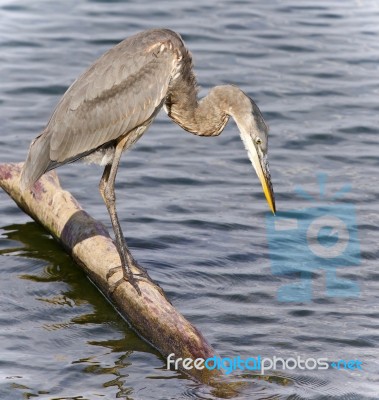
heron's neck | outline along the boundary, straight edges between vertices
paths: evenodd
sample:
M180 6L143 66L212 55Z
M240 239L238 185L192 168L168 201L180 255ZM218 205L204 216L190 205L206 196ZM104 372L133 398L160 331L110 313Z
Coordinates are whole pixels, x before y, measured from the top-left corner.
M214 136L220 134L224 128L230 116L236 117L241 107L241 103L245 101L246 96L241 90L236 87L231 85L217 86L211 89L207 96L198 101L196 82L193 80L180 79L170 91L167 99L166 106L169 116L184 129L192 133L203 136Z

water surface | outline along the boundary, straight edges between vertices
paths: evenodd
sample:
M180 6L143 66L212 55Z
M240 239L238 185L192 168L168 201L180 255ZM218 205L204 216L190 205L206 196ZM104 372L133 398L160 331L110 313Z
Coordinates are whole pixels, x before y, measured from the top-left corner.
M280 288L299 279L298 275L274 275L269 260L286 256L286 249L269 250L266 227L267 207L256 177L240 141L235 124L231 122L219 138L201 138L184 132L162 113L134 149L123 157L117 182L118 208L124 231L133 254L164 289L175 306L200 329L222 357L248 356L358 359L363 362L363 371L283 371L273 374L289 378L289 385L240 376L249 384L239 398L258 399L375 399L379 392L378 371L378 225L379 5L375 0L319 1L210 1L200 4L185 0L156 2L83 0L66 2L2 0L0 4L0 162L23 161L28 145L46 123L55 105L70 83L105 50L131 34L152 27L167 27L180 32L192 52L202 96L214 84L235 83L256 100L270 126L269 156L278 209L283 212L308 208L311 202L294 191L299 186L316 198L319 194L317 173L327 174L327 204L336 204L329 199L347 183L353 185L342 201L355 206L361 265L338 270L338 277L358 283L360 295L340 297L327 296L325 273L321 270L312 271L312 300L305 302L282 302L277 298ZM195 382L180 373L166 370L165 360L134 334L85 276L46 232L22 213L2 191L0 195L0 245L1 257L0 308L0 398L83 399L107 398L148 399L216 398L211 389ZM62 185L77 197L85 209L110 227L109 218L96 188L102 172L99 167L76 164L59 169Z

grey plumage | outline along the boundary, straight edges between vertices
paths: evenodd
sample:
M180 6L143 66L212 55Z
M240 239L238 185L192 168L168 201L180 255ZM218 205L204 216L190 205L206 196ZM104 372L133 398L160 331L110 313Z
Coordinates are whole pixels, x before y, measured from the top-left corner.
M244 92L232 85L217 86L210 91L208 95L199 101L197 96L198 89L193 69L191 56L179 35L167 29L152 29L126 39L105 53L73 83L62 97L43 132L32 142L21 176L20 185L23 190L29 188L46 172L63 164L86 158L107 165L100 184L100 189L112 220L125 277L137 288L129 268L135 261L128 250L118 221L115 207L114 182L121 153L139 139L151 123L163 105L170 118L184 129L199 136L215 136L221 133L231 115L236 122L250 158L258 174L271 209L276 211L266 156L267 150L267 127L257 106Z
M167 93L169 83L178 58L176 50L183 47L181 39L169 30L152 30L125 40L104 54L73 83L61 99L42 134L33 142L23 172L21 182L22 187L29 187L45 172L67 162L73 161L118 138L136 127L147 123L156 113Z

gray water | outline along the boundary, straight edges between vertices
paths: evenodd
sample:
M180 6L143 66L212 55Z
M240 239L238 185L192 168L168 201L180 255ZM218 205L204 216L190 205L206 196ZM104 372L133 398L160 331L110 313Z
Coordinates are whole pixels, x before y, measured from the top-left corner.
M347 265L335 268L339 281L331 282L332 260L325 258L323 269L305 263L309 248L293 235L288 247L279 244L270 228L272 221L257 179L239 139L236 125L232 122L218 138L200 138L187 133L161 113L145 136L123 157L117 185L119 215L132 253L166 292L174 306L199 328L221 357L327 357L329 361L350 360L362 361L362 370L280 370L267 372L268 381L237 370L232 376L247 383L239 399L373 399L379 397L378 332L378 235L379 4L376 0L315 1L233 0L198 2L184 0L155 2L83 0L54 1L0 0L0 162L23 161L30 141L42 130L61 95L80 72L107 49L131 34L152 27L168 27L181 33L194 58L202 95L215 84L235 83L256 100L270 126L269 160L279 212L290 213L300 209L303 220L315 217L309 210L320 200L319 176L326 175L325 196L321 199L325 207L334 206L337 214L348 204L355 214L350 227L355 235ZM0 298L0 399L153 399L218 398L211 388L197 383L179 372L167 370L165 360L130 329L62 249L43 229L22 213L4 193L0 192L0 241L1 263ZM62 185L73 193L87 211L111 228L107 213L96 188L102 172L99 167L75 164L58 169ZM307 283L301 297L281 297L284 289L299 282ZM347 184L352 186L339 201L332 198ZM275 271L279 259L279 265L293 265L293 270ZM310 196L299 193L299 187Z

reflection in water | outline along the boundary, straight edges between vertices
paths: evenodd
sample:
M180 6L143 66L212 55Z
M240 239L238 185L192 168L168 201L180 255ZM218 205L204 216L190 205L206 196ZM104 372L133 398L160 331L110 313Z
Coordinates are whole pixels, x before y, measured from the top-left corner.
M297 357L363 360L363 371L287 371L293 385L282 386L251 378L242 398L278 398L349 399L377 399L378 387L378 267L378 176L379 6L377 0L360 0L305 2L301 0L275 1L209 1L198 4L177 0L162 11L162 2L87 0L72 2L3 0L0 5L2 20L0 27L0 127L0 163L24 160L29 143L43 128L62 93L89 64L116 42L146 28L167 27L180 32L192 52L202 96L210 87L222 83L234 83L255 98L270 126L270 167L280 213L310 207L309 201L296 194L294 188L301 186L307 193L318 194L317 171L328 174L328 193L334 195L347 182L353 189L341 200L355 205L362 266L338 270L338 278L360 283L359 297L326 296L326 276L322 268L311 274L312 298L307 302L279 302L279 288L297 282L298 276L274 275L270 261L284 259L296 270L305 263L293 263L286 248L269 250L264 199L232 123L219 138L199 138L180 130L161 114L149 131L123 159L118 176L117 200L119 214L131 251L161 286L177 308L202 331L222 357ZM0 191L1 234L0 327L0 399L12 400L27 392L45 398L116 398L150 399L215 398L210 389L194 383L181 374L165 370L164 360L140 341L56 243L35 224L27 223L25 215ZM100 170L88 165L64 166L59 171L62 185L76 196L87 212L111 226L97 189ZM116 379L129 394L124 396L112 381ZM84 372L86 367L94 365L103 373ZM301 244L293 237L295 248Z
M148 353L158 359L161 365L163 360L156 351L142 340L132 331L95 287L86 277L85 273L80 269L60 247L58 243L37 224L33 222L24 224L12 225L2 227L3 234L1 255L14 256L31 259L33 264L39 266L28 273L26 267L24 271L17 267L17 274L20 279L35 283L59 283L54 286L46 286L42 289L37 285L22 284L31 288L36 301L32 303L33 309L29 316L29 303L23 308L22 319L39 325L38 336L44 341L49 335L45 336L43 330L51 331L64 330L64 332L53 337L50 349L53 353L60 352L53 357L66 362L70 360L70 364L80 366L80 374L91 374L95 380L100 376L99 382L105 387L117 387L117 392L116 396L122 398L130 395L133 391L132 387L127 386L128 368L134 364L130 356L135 352ZM120 339L88 340L81 344L85 347L93 346L102 348L99 352L103 355L109 352L117 354L110 365L101 361L97 354L90 356L81 356L77 359L70 357L76 352L69 348L71 342L79 339L77 330L87 325L95 329L97 324L100 330L104 327L111 332L111 337L123 335ZM32 396L41 392L36 388L21 384L24 380L20 377L15 385L8 386L14 389L10 393L14 396L20 391L26 396ZM48 322L33 320L32 315L41 312L49 314ZM14 335L5 342L4 346L22 346ZM20 304L29 299L21 291L16 295ZM17 242L23 245L15 247L11 246L5 247L9 241ZM62 322L62 314L67 316ZM54 342L59 344L58 348L54 346ZM54 289L59 287L58 291L54 293ZM72 310L66 313L67 308ZM45 350L48 344L44 343Z
M41 317L36 321L29 313L29 305L23 308L22 319L36 322L40 329L37 335L45 342L43 330L53 334L51 343L44 343L44 349L51 349L54 367L58 367L61 362L69 363L75 371L76 379L80 382L83 374L91 376L90 381L95 380L105 388L112 389L117 398L133 398L134 386L129 384L130 370L135 371L139 369L139 362L133 362L133 355L147 353L155 358L160 364L155 370L160 372L156 375L149 374L149 379L167 379L169 375L185 378L181 373L166 371L166 363L155 349L142 340L132 331L91 282L87 279L85 274L61 248L57 242L40 226L33 222L23 224L16 224L3 227L3 242L15 241L23 245L18 247L7 247L0 251L0 255L31 259L33 265L37 259L41 261L31 274L18 270L18 278L35 283L32 290L34 298L33 313L49 313L48 323ZM267 375L263 377L252 374L237 374L230 382L232 386L228 392L225 388L207 389L219 398L231 398L236 396L233 386L233 381L240 390L252 389L260 391L267 383L286 386L292 381L288 378L277 375ZM89 326L93 329L111 328L111 336L117 333L125 336L116 339L94 340L82 340L78 334L78 330ZM35 387L18 383L7 387L12 396L21 391L26 397L43 393ZM100 348L99 352L91 348L90 353L96 353L89 356L87 351L81 352L79 359L71 356L76 352L70 345L75 340L82 341L81 347L88 348L95 346ZM41 290L38 284L55 283L59 284L58 294L51 285ZM110 352L116 355L110 364L101 359ZM23 382L23 375L18 375L17 382ZM263 385L251 384L259 380L263 381ZM20 294L19 301L23 301L24 297ZM194 385L198 390L202 385ZM12 346L16 345L12 337ZM21 365L21 371L27 366ZM55 392L45 391L50 394Z

